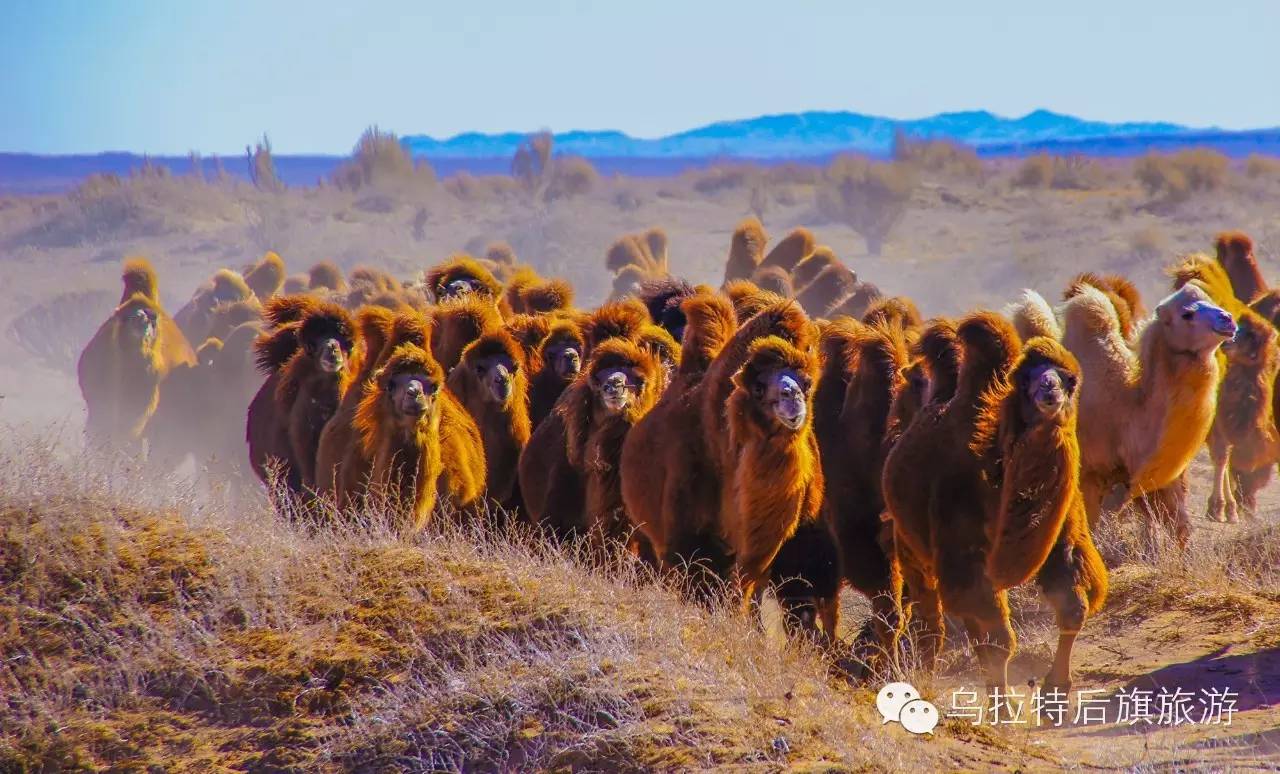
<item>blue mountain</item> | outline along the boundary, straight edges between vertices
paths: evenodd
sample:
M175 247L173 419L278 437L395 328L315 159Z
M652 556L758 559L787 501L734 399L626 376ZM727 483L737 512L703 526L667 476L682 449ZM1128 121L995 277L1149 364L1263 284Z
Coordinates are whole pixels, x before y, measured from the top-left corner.
M943 138L976 146L1007 146L1128 137L1167 138L1203 130L1162 122L1113 123L1090 121L1046 110L1038 110L1018 118L1007 118L984 111L951 112L920 119L899 120L850 112L806 112L763 116L751 119L719 122L659 138L635 138L618 131L571 131L554 134L557 152L597 158L688 158L718 156L753 158L804 158L849 151L878 155L888 154L897 130L918 138ZM405 136L401 140L413 154L433 158L486 158L510 156L527 135L516 131L497 134L465 133L444 140L422 135Z

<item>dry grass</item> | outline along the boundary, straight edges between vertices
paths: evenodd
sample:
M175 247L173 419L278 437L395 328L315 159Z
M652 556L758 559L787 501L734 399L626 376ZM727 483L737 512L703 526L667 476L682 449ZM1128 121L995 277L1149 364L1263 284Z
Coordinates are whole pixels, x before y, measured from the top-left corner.
M632 567L607 576L586 569L575 557L526 536L489 534L467 527L441 527L411 544L397 541L376 530L309 532L278 520L259 503L182 505L193 493L170 482L145 483L125 465L72 464L45 440L7 445L0 464L0 648L0 769L122 768L437 769L565 767L618 770L707 768L724 765L771 769L789 764L818 763L887 770L929 764L928 748L901 746L877 730L866 696L828 678L820 657L805 646L784 644L729 614L692 609Z

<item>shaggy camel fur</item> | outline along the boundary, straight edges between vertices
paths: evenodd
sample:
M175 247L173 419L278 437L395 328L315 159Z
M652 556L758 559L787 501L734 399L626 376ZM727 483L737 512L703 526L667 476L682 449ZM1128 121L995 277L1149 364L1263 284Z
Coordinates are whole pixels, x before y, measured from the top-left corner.
M210 335L210 318L213 311L218 305L254 299L253 292L238 273L229 269L220 269L203 285L199 288L188 303L177 312L173 318L189 342L202 342Z
M392 331L397 316L383 307L365 307L357 313L356 323L364 350L360 368L353 380L351 388L345 391L337 410L325 425L319 440L316 457L316 491L320 494L335 495L337 479L348 464L356 464L350 457L363 458L354 424L355 413L363 396L364 387L376 369L381 366L394 347L388 348L387 344L392 338ZM368 475L368 465L361 465L361 471L351 473L358 480ZM425 324L423 324L424 335L418 346L426 347Z
M891 404L885 439L886 446L892 446L923 408L930 404L941 404L951 399L956 389L962 352L954 323L946 319L936 319L929 322L911 348L911 360L901 373L902 377Z
M748 279L762 262L768 237L759 219L751 217L740 222L734 230L731 240L729 253L726 262L724 280L724 285L736 279Z
M926 668L932 669L942 640L942 609L963 618L980 661L990 670L987 653L995 646L1003 649L1006 660L1012 644L1004 595L995 590L983 572L986 514L992 496L985 478L983 461L970 446L983 407L982 398L1009 372L1019 352L1018 336L1010 324L994 312L979 312L965 318L955 331L962 348L962 363L955 395L947 402L928 402L898 439L884 462L882 494L894 528L893 542L914 612L921 622L921 657ZM988 677L991 682L1004 685L1003 673Z
M985 530L990 542L986 558L985 574L997 593L1021 584L1034 576L1058 618L1059 642L1052 665L1044 680L1045 689L1071 693L1071 652L1084 620L1100 611L1107 593L1107 572L1091 536L1079 486L1079 448L1076 435L1077 404L1074 399L1080 376L1078 364L1059 343L1040 337L1027 342L1012 374L983 397L983 410L971 447L998 471L993 478L999 489L998 507L988 510ZM989 651L989 670L1003 672L999 651Z
M316 456L322 431L339 406L343 396L360 367L359 339L355 321L345 309L333 303L289 296L273 298L263 310L267 320L275 326L254 343L260 367L269 376L248 408L248 435L251 465L261 480L269 483L273 458L284 466L284 481L292 493L316 489Z
M883 482L885 500L894 528L893 544L922 637L920 651L925 666L932 669L943 637L943 611L961 619L991 687L1007 685L1007 665L1015 645L1005 590L1036 576L1057 611L1060 628L1059 649L1046 682L1049 686L1070 690L1070 650L1085 616L1099 607L1105 594L1105 572L1089 537L1077 483L1078 453L1074 430L1079 369L1060 344L1040 337L1021 348L1013 325L995 313L979 312L964 319L956 330L964 351L955 396L944 404L930 403L900 437L886 459Z
M150 460L167 472L178 466L190 455L196 460L198 470L222 479L237 472L242 466L244 454L244 435L241 429L244 407L249 404L261 382L254 363L252 345L261 332L259 322L251 321L236 327L219 338L208 338L197 351L194 364L181 364L170 371L162 386L156 410L146 429Z
M753 273L750 279L753 284L765 291L774 293L785 298L793 297L795 293L790 274L780 266L762 266Z
M740 324L753 317L765 308L786 300L783 296L761 289L749 280L735 280L726 284L723 289L723 293L729 298L733 305L737 319Z
M1217 357L1220 343L1235 336L1236 323L1197 283L1190 283L1158 303L1154 317L1138 331L1135 350L1125 342L1114 306L1105 294L1090 285L1065 304L1062 344L1079 360L1083 375L1080 403L1081 488L1091 527L1097 524L1104 498L1112 487L1122 485L1129 498L1146 497L1153 517L1164 520L1182 544L1189 538L1189 524L1184 500L1185 490L1178 482L1195 453L1206 440L1213 420L1221 371Z
M287 271L283 260L277 253L269 251L256 263L246 268L243 274L244 280L259 301L264 302L280 291L286 279Z
M1120 323L1122 334L1126 341L1132 341L1137 330L1138 324L1148 314L1137 287L1125 277L1115 274L1101 275L1091 272L1086 272L1075 276L1062 295L1065 302L1078 294L1083 286L1092 286L1103 292L1112 303Z
M608 541L628 539L635 554L651 559L651 551L639 533L632 535L622 502L619 465L623 443L632 426L653 406L661 389L662 377L657 359L631 342L614 338L601 344L556 407L554 414L538 426L520 458L520 482L532 523L544 525L563 541L585 535L601 556Z
M544 280L532 268L522 267L513 273L507 284L505 295L507 303L514 314L548 314L558 311L567 311L573 308L574 288L567 280L560 279Z
M733 569L744 601L752 602L777 550L808 512L812 495L815 516L821 475L808 404L815 365L809 352L814 336L813 326L794 302L784 301L765 309L738 329L736 315L725 296L699 293L683 303L688 320L679 369L658 403L629 433L622 455L623 496L628 516L650 541L664 570L687 565L698 572L692 579L698 592L707 591L705 573L727 579ZM763 338L771 342L753 351L754 343ZM743 367L754 355L758 358L749 370ZM774 465L767 475L757 465Z
M522 507L518 478L518 465L521 452L529 440L531 432L527 369L522 350L507 331L499 329L484 334L466 347L457 366L449 373L446 383L449 391L466 409L480 430L484 453L488 496L508 515L515 515Z
M734 575L744 612L757 603L777 552L801 525L809 525L819 520L823 486L818 447L812 428L811 387L817 375L815 357L782 338L772 335L752 340L745 362L732 378L734 388L727 401L728 433L722 431L721 473L724 477L719 520L719 534L733 556ZM819 605L817 620L827 637L835 637L836 609L834 597ZM712 387L704 397L715 394L715 363L707 376ZM725 349L732 352L733 340Z
M831 248L824 245L818 245L791 270L792 286L798 290L808 285L826 268L840 265L840 261Z
M906 296L894 296L875 300L869 307L862 317L862 322L868 325L883 324L903 332L916 330L923 327L923 319L914 301Z
M464 509L476 506L485 485L485 467L477 430L467 413L443 385L444 372L427 351L410 343L396 348L366 384L354 421L363 454L372 462L367 483L359 482L357 492L339 491L340 498L355 502L365 491L391 499L408 518L401 530L411 533L424 527L442 494L448 496L453 504Z
M797 289L795 295L796 300L812 316L822 316L844 299L848 298L857 289L857 279L855 273L839 262L826 267L809 283Z
M629 431L621 457L622 491L626 511L634 526L651 541L659 565L667 570L689 562L690 569L724 577L728 569L727 555L714 533L714 513L720 492L712 479L711 461L702 446L700 406L696 396L711 363L733 336L738 326L733 306L725 296L712 292L701 292L685 299L681 306L688 322L682 344L682 359L674 377L653 408ZM681 437L681 443L671 444L672 437Z
M859 319L865 316L875 302L884 297L877 285L863 281L857 281L848 295L838 300L824 312L827 318L843 315Z
M816 247L816 240L812 232L804 227L798 227L789 233L771 248L760 264L760 269L775 268L781 269L788 276L801 261L811 254Z
M555 322L544 339L531 363L530 391L530 418L535 430L552 412L552 408L568 386L578 375L582 366L586 345L579 325L571 319L562 319Z
M686 321L681 305L684 299L694 294L697 289L684 280L668 276L643 282L637 296L648 310L652 321L666 329L678 343L683 338Z
M448 299L436 306L431 313L432 324L431 353L436 360L448 373L457 365L466 346L488 332L499 329L503 326L502 317L491 299L480 294L465 293L460 296Z
M606 340L613 338L634 339L647 325L651 324L648 310L642 302L633 298L607 302L581 320L581 328L588 358L593 349Z
M224 339L234 329L248 322L260 323L262 319L262 308L256 299L219 304L210 312L207 338L213 338Z
M889 648L897 625L897 584L892 558L891 532L880 518L884 508L880 477L888 447L886 441L892 403L902 384L909 359L904 331L889 324L857 325L847 321L830 325L823 335L823 349L829 353L817 388L820 395L829 379L844 388L820 404L815 395L815 417L826 489L824 495L824 516L837 538L844 580L871 601L872 615L868 631L882 648Z
M465 254L457 254L426 271L423 282L432 299L438 303L445 300L471 295L482 296L496 303L502 296L502 285L492 273L473 257Z
M156 295L154 270L141 258L125 262L122 278L125 292L129 294L98 329L81 354L77 366L78 381L88 412L86 435L95 443L137 446L158 403L161 385L170 371L177 366L195 364L195 355L181 331L155 299Z
M151 263L144 257L137 256L126 258L123 263L121 276L123 288L119 303L123 304L136 294L140 295L153 302L159 304L158 283L156 272Z
M1255 512L1257 491L1270 479L1271 468L1280 462L1280 439L1275 420L1275 381L1280 368L1280 347L1277 343L1277 331L1271 323L1251 310L1244 309L1237 318L1238 330L1234 338L1221 346L1227 361L1227 371L1219 390L1216 412L1209 438L1210 456L1214 465L1213 491L1208 502L1207 516L1210 520L1236 522L1241 504L1250 517ZM1240 502L1235 497L1238 486Z
M342 271L333 261L319 261L308 270L307 279L307 288L312 291L327 291L333 293L344 293L349 289Z
M1253 243L1249 236L1241 232L1222 232L1215 239L1216 257L1229 276L1234 295L1243 303L1251 303L1268 290L1268 286L1262 275L1255 256Z

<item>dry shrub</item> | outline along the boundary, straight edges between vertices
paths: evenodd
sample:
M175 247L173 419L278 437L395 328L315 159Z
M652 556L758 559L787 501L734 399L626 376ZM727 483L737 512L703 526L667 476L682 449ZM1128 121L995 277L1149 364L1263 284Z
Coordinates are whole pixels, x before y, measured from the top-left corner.
M760 167L748 164L717 164L704 170L689 173L693 178L693 189L702 195L711 195L726 191L738 190L755 184L761 174Z
M1145 261L1153 261L1169 255L1171 249L1168 237L1162 230L1154 226L1149 226L1131 234L1130 245L1133 256Z
M1195 193L1219 190L1229 182L1230 172L1228 159L1221 153L1208 149L1191 149L1171 154L1150 153L1136 160L1133 166L1134 175L1150 196L1168 203L1177 203L1188 200Z
M1023 162L1013 176L1012 183L1015 187L1035 189L1082 190L1094 190L1105 186L1105 173L1097 162L1082 155L1077 154L1064 157L1041 153L1028 157Z
M536 192L543 182L546 174L551 165L551 159L554 141L553 135L549 132L543 131L530 136L517 148L512 160L511 175L530 192Z
M376 511L354 529L301 530L269 512L258 497L234 507L214 497L193 508L189 488L105 468L96 456L59 462L50 444L24 440L0 450L0 621L0 770L637 770L684 770L839 765L878 769L932 770L943 765L945 750L882 733L868 692L855 692L828 678L821 658L808 646L780 643L734 612L693 608L630 563L606 575L591 570L578 556L528 535L439 524L412 543L391 539Z
M958 179L981 179L984 172L983 166L974 149L956 142L944 139L913 139L898 131L894 137L893 157L896 161L910 163L924 171Z
M813 185L821 179L821 168L810 164L804 164L793 162L787 162L765 168L764 173L770 183L777 185Z
M1041 153L1029 157L1020 165L1013 178L1012 183L1015 187L1038 189L1046 189L1050 187L1053 181L1054 166L1053 157L1046 153Z
M1248 178L1254 180L1280 180L1280 158L1259 154L1250 154L1245 163L1245 173Z
M885 240L892 229L902 218L918 182L918 176L913 165L898 162L884 163L872 162L862 156L842 155L833 160L826 170L818 192L818 206L821 213L832 220L848 225L864 237L870 255L880 255Z
M363 133L354 149L352 159L333 171L332 180L340 189L356 191L363 187L383 183L395 183L402 184L413 181L431 183L435 181L434 170L425 162L415 166L413 159L394 133L382 132L374 125Z
M476 176L464 171L444 180L444 189L462 201L480 202L504 199L516 194L520 189L520 184L513 178L501 175L488 175Z
M276 173L269 139L265 133L262 140L253 147L246 146L246 160L251 181L255 187L263 191L278 192L284 190L285 186Z
M552 160L550 176L542 197L548 202L587 194L599 183L599 175L594 166L585 158L574 156L564 156Z
M158 174L135 172L125 179L113 174L91 174L62 201L53 206L50 217L13 237L14 244L27 244L45 247L70 247L120 239L128 239L157 236L171 229L164 215L178 208L178 197L183 181L164 178ZM187 188L198 188L186 180ZM165 197L166 191L176 196Z

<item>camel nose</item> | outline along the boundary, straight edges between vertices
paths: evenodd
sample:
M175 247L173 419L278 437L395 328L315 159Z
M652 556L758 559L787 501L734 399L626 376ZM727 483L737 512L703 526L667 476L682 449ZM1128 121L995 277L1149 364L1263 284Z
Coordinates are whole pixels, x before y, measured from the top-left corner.
M454 280L446 286L447 294L453 296L469 293L472 289L471 284L465 280Z
M561 356L561 363L563 371L568 374L576 374L580 369L580 356L575 350L566 350Z
M622 374L616 373L610 376L603 384L603 389L606 395L613 397L619 395L625 391L625 378Z
M413 381L407 386L406 391L408 395L415 398L423 394L423 389L420 382L416 381Z
M783 377L779 392L780 398L787 400L797 400L801 398L803 394L795 380L790 377Z
M1233 339L1239 328L1231 315L1225 311L1221 310L1217 310L1215 316L1213 327L1215 332Z

